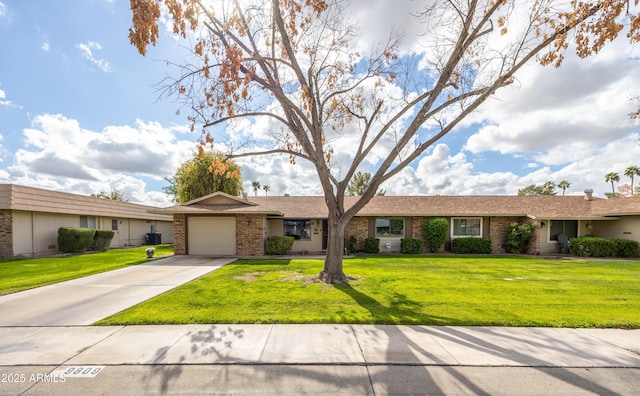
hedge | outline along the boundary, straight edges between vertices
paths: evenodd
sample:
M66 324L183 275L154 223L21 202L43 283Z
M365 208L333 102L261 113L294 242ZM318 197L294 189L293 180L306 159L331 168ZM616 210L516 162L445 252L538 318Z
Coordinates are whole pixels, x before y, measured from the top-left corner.
M267 254L272 255L282 255L286 254L291 251L293 245L294 237L290 236L271 236L267 238Z
M421 239L403 238L401 240L401 253L406 254L417 254L422 253L423 242Z
M379 253L379 249L380 239L376 238L366 238L365 241L365 252L368 253L372 253L376 254Z
M429 251L432 253L438 252L444 245L447 238L448 221L444 218L433 218L424 223L422 231L424 240L427 243Z
M348 243L348 247L347 249L349 254L353 254L357 252L358 248L358 237L355 235L350 235Z
M490 238L477 238L469 237L467 238L457 238L452 240L452 252L458 254L492 254L492 242Z
M91 228L69 227L60 227L58 230L58 242L59 250L64 253L74 253L83 252L89 250L93 243L96 230Z
M570 239L570 252L581 257L614 257L625 258L638 257L640 253L640 247L637 241L622 239L609 239L597 237L579 237Z
M93 242L90 248L91 250L96 251L106 250L110 245L113 238L115 234L115 231L109 230L96 230L96 231L93 237Z
M506 252L511 253L519 254L524 252L527 250L534 228L534 226L530 223L524 223L520 224L516 223L511 223L509 231L507 236L506 247Z

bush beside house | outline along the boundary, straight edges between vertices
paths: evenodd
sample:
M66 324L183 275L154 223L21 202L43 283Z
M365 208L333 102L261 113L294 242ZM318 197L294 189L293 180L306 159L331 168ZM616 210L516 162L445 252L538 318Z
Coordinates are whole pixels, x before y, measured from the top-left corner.
M271 236L267 238L267 254L272 255L282 255L286 254L290 252L293 246L294 241L294 237L290 236Z
M380 245L380 239L378 238L371 238L371 237L365 239L365 252L367 253L371 253L375 254L379 253L380 248L379 243Z
M478 238L470 237L468 238L457 238L452 240L452 252L458 254L492 254L492 242L490 238Z
M60 227L58 230L58 242L59 250L64 253L77 253L89 250L93 243L96 231L95 229L75 227Z
M423 242L421 239L405 238L401 238L401 253L406 254L417 254L422 253Z
M508 253L520 254L526 251L529 245L530 240L533 233L534 227L531 223L511 223L507 237L506 244L505 248Z
M91 250L96 251L106 250L108 249L115 234L115 231L111 230L96 230L93 238L93 242L90 248Z
M358 237L355 235L350 235L348 243L348 249L347 247L348 254L353 254L357 252L358 248Z
M570 249L572 254L583 257L612 257L627 258L638 257L640 254L640 245L636 241L621 239L610 239L595 237L578 237L570 239Z
M423 230L423 239L427 244L429 252L434 253L439 251L444 245L446 241L447 237L448 223L447 219L443 218L433 218L424 223Z

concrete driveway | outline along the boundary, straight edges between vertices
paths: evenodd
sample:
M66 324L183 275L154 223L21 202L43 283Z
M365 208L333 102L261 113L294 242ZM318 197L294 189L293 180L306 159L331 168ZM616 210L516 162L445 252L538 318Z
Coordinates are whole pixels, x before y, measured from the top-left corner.
M235 260L235 258L219 258L192 256L172 256L163 259L82 278L41 287L0 297L0 326L65 326L88 325L176 287L201 276Z

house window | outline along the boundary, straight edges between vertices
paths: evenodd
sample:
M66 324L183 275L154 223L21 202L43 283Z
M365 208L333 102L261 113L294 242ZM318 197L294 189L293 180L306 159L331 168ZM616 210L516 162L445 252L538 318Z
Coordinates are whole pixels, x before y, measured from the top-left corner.
M400 218L380 218L376 220L376 237L381 237L404 238L404 219Z
M311 240L311 220L284 220L284 235L293 237L297 240Z
M112 219L112 222L111 227L113 231L117 231L118 229L118 220L116 219Z
M452 218L453 225L452 230L452 238L467 237L482 237L482 218Z
M95 229L96 227L96 220L95 216L80 216L80 227L85 228L91 228Z
M551 220L549 230L549 241L558 241L558 235L563 234L567 235L568 238L574 238L578 236L578 220Z

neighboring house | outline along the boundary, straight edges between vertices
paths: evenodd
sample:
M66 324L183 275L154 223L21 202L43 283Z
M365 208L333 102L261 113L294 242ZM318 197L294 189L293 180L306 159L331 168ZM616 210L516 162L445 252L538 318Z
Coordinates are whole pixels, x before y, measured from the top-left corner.
M451 240L460 237L491 237L495 254L503 252L510 223L531 222L536 226L528 254L547 254L559 252L558 235L565 234L570 237L592 235L613 238L633 239L640 242L640 198L623 198L610 200L593 198L590 192L584 196L376 196L349 222L345 237L357 235L360 249L364 249L364 239L368 237L380 238L380 252L400 252L400 238L422 238L422 226L429 218L444 217L449 221L449 237L444 249L451 250ZM290 235L295 238L292 253L318 253L326 249L328 212L323 197L283 196L255 197L235 197L219 192L177 206L153 210L152 213L174 215L174 254L247 256L264 254L267 236ZM345 197L346 207L352 205L358 197Z
M119 201L115 201L10 184L0 184L0 257L32 256L58 253L57 236L59 227L84 227L116 231L110 247L138 246L145 244L147 233L153 232L160 234L161 242L173 243L172 216L152 214L148 211L154 207Z

